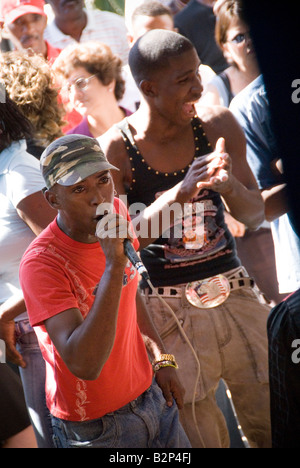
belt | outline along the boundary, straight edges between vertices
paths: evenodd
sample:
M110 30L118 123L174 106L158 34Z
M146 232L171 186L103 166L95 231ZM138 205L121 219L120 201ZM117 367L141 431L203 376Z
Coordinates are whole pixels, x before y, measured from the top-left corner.
M183 293L185 289L186 285L181 286L183 287L161 287L155 288L155 289L159 295L166 297L182 297ZM245 287L249 287L253 288L255 285L255 281L251 278L249 277L247 278L230 280L229 283L230 287L230 291L239 289ZM147 294L150 295L154 294L152 290L147 288L146 290L142 290L142 294L145 294L145 291L147 291Z
M242 267L235 273L230 272L221 274L226 276L229 282L230 290L236 290L245 287L249 287L253 288L255 286L255 282L253 278L249 277L244 267ZM162 296L167 297L182 297L184 293L187 283L179 286L161 287L154 288L157 293ZM149 288L147 288L141 291L143 295L151 295L155 293Z
M199 308L208 308L215 307L223 303L228 297L231 291L243 288L254 288L255 284L254 279L250 277L244 267L239 267L239 268L208 278L177 286L165 287L158 287L154 289L159 295L168 298L180 298L185 295L189 302L193 305ZM141 292L148 297L155 293L149 288Z

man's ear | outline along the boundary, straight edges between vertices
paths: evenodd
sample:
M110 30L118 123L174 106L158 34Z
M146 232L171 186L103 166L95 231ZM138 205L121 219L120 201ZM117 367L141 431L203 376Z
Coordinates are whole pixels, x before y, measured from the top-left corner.
M52 208L56 209L57 211L60 207L60 205L58 197L54 190L48 189L43 190L44 196Z
M139 88L143 94L147 97L152 97L152 98L157 96L157 90L154 82L152 81L146 80L142 80L139 85Z

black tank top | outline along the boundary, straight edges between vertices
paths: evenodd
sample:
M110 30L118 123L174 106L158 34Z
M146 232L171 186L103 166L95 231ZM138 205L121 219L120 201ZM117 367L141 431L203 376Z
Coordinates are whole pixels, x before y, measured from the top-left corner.
M155 287L162 286L172 286L210 277L228 271L241 265L236 253L235 242L224 220L224 207L220 195L216 192L207 189L200 191L197 197L188 204L184 219L177 220L168 232L160 237L141 252L142 260L148 270L152 282ZM211 145L208 141L204 132L199 118L195 117L192 121L195 143L195 154L193 159L187 167L172 173L162 173L149 166L141 154L134 140L126 119L116 125L121 132L129 156L132 173L132 183L127 192L127 197L129 208L137 203L149 206L164 192L170 189L183 180L191 165L194 160L212 151ZM193 226L189 227L183 223L194 223L204 214L204 235L196 240Z

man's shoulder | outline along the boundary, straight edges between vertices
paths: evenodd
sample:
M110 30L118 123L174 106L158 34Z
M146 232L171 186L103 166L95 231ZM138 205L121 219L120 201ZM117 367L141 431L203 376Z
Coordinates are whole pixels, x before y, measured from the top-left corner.
M217 128L222 128L224 125L229 126L234 123L234 118L232 114L227 107L220 106L216 105L210 106L206 106L198 105L196 111L197 109L197 115L205 126Z
M227 108L215 105L213 106L200 106L197 109L197 113L202 123L203 127L208 139L213 147L214 147L218 139L221 137L225 138L228 148L236 147L245 143L245 138L242 130L237 120L231 111Z
M124 138L123 138L119 124L115 124L107 131L104 134L97 138L98 141L102 150L106 153L111 150L115 150L118 149L122 151L123 149L125 152Z
M34 266L43 265L48 266L56 264L61 268L69 259L69 247L74 250L73 241L59 229L56 218L55 218L30 244L24 254L21 263L22 267L36 265Z

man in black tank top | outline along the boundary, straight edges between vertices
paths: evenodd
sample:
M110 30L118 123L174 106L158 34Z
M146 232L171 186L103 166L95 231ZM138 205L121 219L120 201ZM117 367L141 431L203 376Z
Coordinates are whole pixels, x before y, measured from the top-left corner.
M198 109L196 116L195 105L202 93L201 81L198 73L199 59L195 49L189 40L172 31L154 30L147 33L134 44L129 57L131 71L142 94L141 106L133 115L110 129L99 141L110 162L120 168L114 179L118 196L127 196L128 207L144 207L141 213L135 213L133 221L139 238L142 258L155 287L176 314L177 322L167 307L162 307L147 284L140 284L154 322L168 348L174 353L179 364L178 374L186 390L185 405L181 412L181 420L193 447L227 447L229 443L227 428L215 399L215 392L220 380L224 379L231 390L238 418L251 447L270 447L270 423L266 323L270 308L261 302L258 291L237 257L234 241L224 221L224 202L233 216L251 229L256 229L264 219L263 202L253 175L247 163L245 137L233 116L228 110L219 107ZM174 205L181 210L181 218L171 210ZM184 337L177 323L181 323L189 342Z

